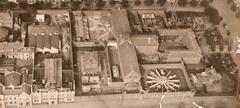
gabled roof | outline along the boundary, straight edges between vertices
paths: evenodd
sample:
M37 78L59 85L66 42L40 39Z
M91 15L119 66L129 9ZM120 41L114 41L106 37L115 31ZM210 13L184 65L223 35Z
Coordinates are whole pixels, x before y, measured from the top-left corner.
M12 86L19 86L21 83L21 73L14 71L10 71L12 72L5 73L5 77L4 84L6 86L14 85Z
M129 41L123 41L125 42L121 42L118 47L119 53L120 64L122 79L123 77L124 82L131 82L131 81L135 82L139 82L141 76L138 62L135 48L134 47ZM137 77L128 77L132 75L129 74L132 74L133 75Z

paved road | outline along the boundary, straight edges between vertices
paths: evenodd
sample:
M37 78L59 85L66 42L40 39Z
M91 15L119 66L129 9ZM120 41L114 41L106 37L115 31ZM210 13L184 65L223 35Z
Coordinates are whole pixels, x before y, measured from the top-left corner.
M34 105L33 108L159 108L159 103L160 97L154 98L143 98L131 96L125 96L124 99L121 104L122 95L106 95L102 96L86 96L76 97L76 102L74 103L63 103L55 105L49 105L45 104L39 105ZM162 104L163 104L163 108L196 108L191 102L195 102L206 107L207 108L233 108L233 97L213 97L215 96L209 97L199 97L189 98L191 97L180 98L170 97L166 96L163 101ZM181 101L183 100L184 102Z

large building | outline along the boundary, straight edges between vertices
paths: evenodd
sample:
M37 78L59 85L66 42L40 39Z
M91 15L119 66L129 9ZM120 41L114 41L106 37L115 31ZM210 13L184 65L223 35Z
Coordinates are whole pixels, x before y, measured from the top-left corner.
M183 61L188 64L195 64L199 63L202 57L201 50L195 38L195 35L193 31L188 29L185 29L181 30L159 30L159 44L160 42L159 49L159 55L160 55L162 60L168 62L172 62Z
M1 43L0 44L0 57L13 58L27 60L33 60L34 58L34 48L32 47L24 47L22 43L18 42L13 43L3 42Z
M158 38L158 36L154 35L132 35L131 38L132 43L133 43L136 48L138 52L138 53L142 54L140 53L147 55L152 55L156 53L157 53L159 45Z
M39 72L37 71L34 72L35 76L33 85L33 89L32 96L33 104L42 104L40 103L47 104L56 104L60 102L74 102L75 98L74 83L73 75L71 70L63 70L62 59L63 58L45 58L44 61L45 66L44 70ZM37 76L37 80L36 78Z
M51 25L53 26L39 25L31 25L33 26L29 26L29 30L28 30L29 35L27 41L28 39L28 46L37 48L36 49L36 52L47 53L59 53L61 48L61 44L59 30L58 32L57 26Z
M31 93L31 78L28 73L28 70L26 69L24 69L20 71L5 71L3 75L0 76L1 77L0 90L0 97L3 97L4 105L4 106L11 107L15 107L17 106L19 108L31 107L32 106Z
M139 66L138 62L135 48L133 44L130 40L120 40L118 44L118 51L119 55L120 69L121 76L125 85L125 89L130 90L139 90L140 86L141 87L140 83L141 75Z
M62 85L62 59L60 58L45 58L45 66L44 81L46 83L46 87L49 86L50 88L61 87Z

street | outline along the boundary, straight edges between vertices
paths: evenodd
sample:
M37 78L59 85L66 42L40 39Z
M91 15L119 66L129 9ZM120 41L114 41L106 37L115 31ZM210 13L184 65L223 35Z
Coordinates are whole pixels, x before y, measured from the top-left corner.
M60 103L56 105L40 104L42 105L33 105L33 108L159 108L159 105L160 97L152 98L140 98L140 94L132 95L126 95L122 101L122 105L121 102L122 96L120 93L119 95L115 95L89 96L80 96L76 97L76 102L74 103ZM183 98L181 97L175 98L177 97L169 97L167 96L163 99L162 104L163 108L197 108L191 103L194 102L201 106L204 106L204 108L233 108L233 97L229 96L220 96L200 97L187 97Z

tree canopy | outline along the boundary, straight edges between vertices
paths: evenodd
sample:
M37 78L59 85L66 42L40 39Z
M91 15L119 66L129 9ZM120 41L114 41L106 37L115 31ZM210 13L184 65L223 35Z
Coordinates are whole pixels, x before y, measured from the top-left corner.
M205 14L209 17L209 21L214 24L216 25L219 24L219 23L221 20L218 12L217 9L214 8L209 6L210 7L205 8L204 13L205 11Z
M190 3L190 5L194 7L198 5L198 1L196 0L191 0Z
M209 6L209 1L207 0L203 0L200 2L200 6L207 7Z
M101 0L97 0L97 3L96 4L98 8L102 8L106 3L105 1Z
M150 6L153 5L154 1L152 0L145 0L144 3L146 6Z
M168 1L166 0L158 0L157 3L161 6L162 6Z
M142 3L141 2L140 0L136 0L135 3L136 6L138 6Z
M182 7L183 7L187 6L188 2L188 0L178 0L178 5Z
M129 2L126 0L122 0L121 5L124 9L125 8L129 7Z

